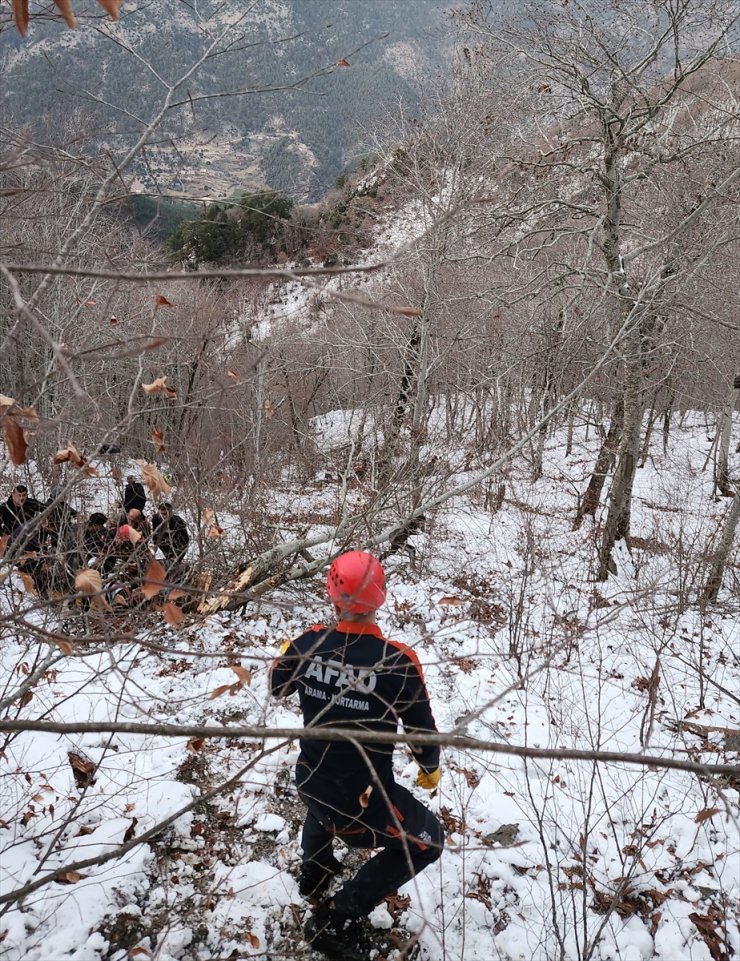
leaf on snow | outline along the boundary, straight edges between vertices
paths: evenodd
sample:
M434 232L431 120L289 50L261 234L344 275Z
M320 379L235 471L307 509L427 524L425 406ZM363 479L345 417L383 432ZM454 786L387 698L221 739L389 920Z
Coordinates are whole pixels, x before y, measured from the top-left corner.
M145 948L140 946L136 946L138 947L131 948L128 953L128 958L135 958L140 957L147 958L151 958L151 953Z
M243 684L251 685L252 675L250 671L240 665L230 665L232 670Z
M695 818L695 823L702 823L707 820L711 819L715 814L721 813L721 808L706 808L700 811L699 811Z
M347 68L351 66L350 62L345 58L341 58L337 63L336 66Z
M168 600L163 606L164 619L167 624L173 627L178 627L184 622L184 614L181 608Z
M464 599L457 596L448 596L443 596L437 603L452 606L460 606L465 603Z
M71 870L60 875L55 879L57 883L66 884L73 884L88 876Z
M174 307L174 304L168 300L165 296L161 294L157 294L155 297L155 307Z
M205 737L196 737L189 740L186 745L186 749L188 752L195 753L200 751L203 749L205 742Z

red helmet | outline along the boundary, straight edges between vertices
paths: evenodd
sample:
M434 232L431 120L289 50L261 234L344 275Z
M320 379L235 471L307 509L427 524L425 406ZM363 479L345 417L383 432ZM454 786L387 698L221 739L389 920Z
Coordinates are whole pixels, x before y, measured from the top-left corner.
M351 551L336 558L329 570L327 577L327 591L332 602L342 611L348 613L367 613L377 610L385 602L386 596L384 571L379 561L371 554L361 551Z

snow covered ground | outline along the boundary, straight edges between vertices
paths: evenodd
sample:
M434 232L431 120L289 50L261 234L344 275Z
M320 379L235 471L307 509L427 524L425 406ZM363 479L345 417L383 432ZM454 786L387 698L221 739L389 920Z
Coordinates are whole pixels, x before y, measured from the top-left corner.
M712 501L708 434L700 419L687 418L665 456L656 442L636 481L633 553L619 556L619 574L606 583L594 582L596 535L591 524L572 531L576 494L593 463L594 445L581 437L567 459L561 437L548 443L543 479L531 484L523 461L513 470L502 509L491 515L475 492L441 508L417 537L414 569L404 553L388 558L389 599L378 620L389 635L413 647L423 662L439 728L477 739L481 747L444 749L441 788L426 800L444 818L449 834L445 856L401 892L406 898L374 911L374 924L418 934L422 959L433 961L592 959L596 961L723 961L740 953L740 841L737 780L617 763L531 759L486 751L485 744L632 752L706 763L737 763L740 698L738 567L729 567L718 604L703 613L695 605L709 550L729 503ZM296 886L302 808L291 787L297 742L255 737L203 738L116 733L10 733L0 743L0 899L28 886L23 902L0 900L0 958L14 961L240 958L312 958L299 933L307 909ZM91 624L108 632L99 640L56 635L56 614L37 607L13 577L0 586L0 717L29 720L196 725L299 727L297 705L268 698L267 667L282 641L329 614L320 578L268 595L242 612L192 619L176 631L145 612L133 635L119 619ZM397 777L413 791L416 768L404 748L396 751ZM325 493L295 490L275 493L310 512ZM170 823L142 844L136 840L168 818ZM105 864L73 867L113 851Z

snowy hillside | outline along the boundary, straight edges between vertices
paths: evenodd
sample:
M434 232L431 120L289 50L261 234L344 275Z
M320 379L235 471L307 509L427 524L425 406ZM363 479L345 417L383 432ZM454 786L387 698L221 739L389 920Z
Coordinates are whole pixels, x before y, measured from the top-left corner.
M567 458L562 433L547 443L543 477L532 485L522 460L512 473L504 502L497 511L483 509L480 490L438 509L416 537L413 566L404 552L388 557L389 599L379 618L388 635L414 647L424 666L439 729L472 740L443 750L443 779L431 802L449 829L443 859L372 916L376 927L400 932L387 958L400 961L412 935L426 961L572 958L719 961L739 953L740 835L738 828L738 775L708 775L633 763L516 756L520 748L624 752L694 764L737 764L740 730L737 565L730 567L717 605L700 613L692 601L728 501L711 499L711 474L704 468L711 439L701 418L687 415L666 456L655 442L636 480L633 555L620 558L620 576L594 583L594 529L573 532L574 490L595 454L594 441L581 432ZM267 696L266 669L281 642L329 615L321 577L266 596L238 613L189 618L180 629L167 628L146 609L135 620L91 614L87 637L64 636L58 614L38 606L13 577L3 583L2 691L5 721L93 724L89 733L7 732L2 745L0 958L10 961L239 958L310 958L299 929L308 909L296 887L302 808L291 785L297 742L268 735L269 729L299 726L296 704L276 704ZM323 483L300 490L288 483L274 495L319 518L333 492ZM401 746L396 753L397 777L411 789L417 769ZM197 736L200 725L220 725L235 733L212 738ZM361 477L347 495L358 504L365 495ZM23 643L30 625L48 639ZM178 726L179 738L157 731L160 724ZM144 724L150 733L132 734L126 724ZM26 888L22 905L6 900Z

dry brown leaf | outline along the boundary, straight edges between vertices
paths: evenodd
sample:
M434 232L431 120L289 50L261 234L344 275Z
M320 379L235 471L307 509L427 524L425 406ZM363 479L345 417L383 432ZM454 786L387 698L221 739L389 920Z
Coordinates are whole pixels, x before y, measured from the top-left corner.
M17 28L21 35L25 36L28 25L28 0L12 0L14 18L16 23Z
M28 574L24 573L20 573L19 576L24 586L25 590L29 593L34 593L35 589L34 584L32 577Z
M369 805L370 799L374 789L372 783L366 787L366 789L359 795L359 802L362 809L367 809Z
M122 472L120 468L116 466L111 468L110 475L113 480L120 481L122 477Z
M201 751L203 749L205 742L205 737L196 737L189 740L186 745L186 751L194 753Z
M465 603L464 599L457 596L443 596L437 603L452 606L460 606Z
M164 567L159 561L153 560L147 567L141 589L141 592L146 599L151 599L159 594L163 587L166 579L166 572Z
M187 592L181 589L177 588L168 592L167 599L173 601L187 596Z
M13 407L16 403L15 399L3 394L0 394L0 415L4 414L8 410Z
M251 685L252 675L250 671L240 665L230 665L232 670L243 684Z
M413 317L419 317L422 315L420 310L410 307L396 307L392 309L396 313L402 316Z
M151 337L140 347L136 348L130 352L136 354L141 352L153 350L169 342L171 338L167 337ZM123 354L119 355L123 357Z
M156 466L145 461L137 461L141 469L143 482L155 497L161 494L165 495L170 493L172 489L167 483L159 470Z
M73 884L88 876L74 871L69 871L60 875L55 879L57 883L68 884Z
M166 601L163 607L164 619L167 624L173 627L178 627L184 622L184 614L181 608L169 601Z
M140 541L141 541L143 537L142 533L137 530L133 526L129 525L122 525L126 530L125 535L129 542L135 545Z
M19 416L32 421L38 424L39 417L34 407L19 407L17 405L13 413L15 416Z
M166 376L164 375L157 378L152 382L148 384L142 384L141 386L145 393L150 394L159 393L166 389Z
M86 458L81 455L74 445L68 443L67 447L56 452L53 456L52 460L54 464L58 464L66 462L70 462L77 467L83 467L86 463Z
M227 377L235 383L239 384L240 380L239 375L231 368L227 370Z
M215 524L210 526L207 530L207 537L212 538L218 538L223 537L225 532L223 528Z
M695 823L702 823L707 820L711 819L715 814L721 813L721 808L707 808L698 812L695 818Z
M271 402L269 399L265 399L263 406L264 411L267 418L271 420L275 412Z
M245 932L245 936L249 943L252 948L257 949L259 948L261 944L260 939L256 935L251 932Z
M111 612L112 608L103 593L93 596L91 603L94 608L107 612Z
M3 431L11 462L16 466L22 465L26 460L28 445L25 438L23 430L13 416L5 415L3 419Z
M69 27L74 29L77 23L72 6L71 0L54 0L54 2L60 11L65 21Z
M119 15L121 0L98 0L98 2L113 20L117 20Z
M109 324L112 326L116 326L119 322L117 317L114 315L112 315L109 320Z
M158 294L155 297L155 307L174 307L174 304L167 299L164 295Z
M29 690L24 693L19 700L19 706L24 707L28 705L33 698L33 692Z
M50 636L50 640L59 648L62 653L68 656L73 653L73 648L70 642L64 639Z
M162 453L166 451L165 440L165 435L164 431L154 428L151 430L151 442L155 447L156 453Z
M202 521L203 525L209 525L214 520L215 514L213 509L209 507L205 507L202 512Z
M10 537L9 533L4 535L0 536L0 558L4 556Z
M337 63L336 66L347 68L351 66L350 62L345 58L341 58Z
M75 576L75 589L81 593L88 594L95 594L102 592L102 580L100 572L89 568L85 568L78 571Z

